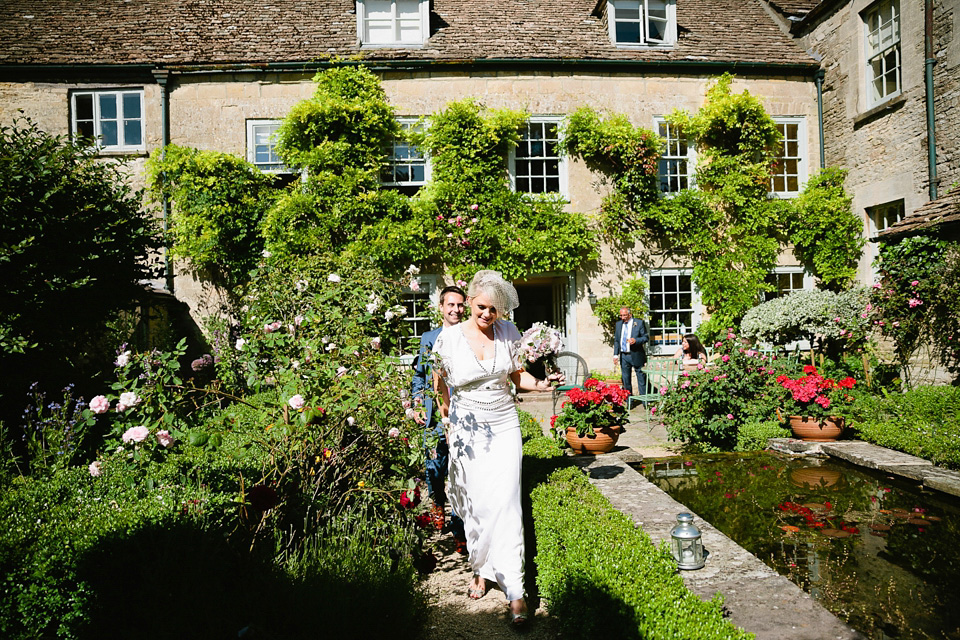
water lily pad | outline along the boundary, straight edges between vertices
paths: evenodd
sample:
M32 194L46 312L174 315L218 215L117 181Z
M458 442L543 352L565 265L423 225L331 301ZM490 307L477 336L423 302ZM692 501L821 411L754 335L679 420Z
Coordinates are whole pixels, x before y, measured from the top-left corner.
M791 525L783 525L779 527L786 532L792 533L794 532L798 532L800 531L799 527Z
M885 532L879 531L871 531L871 535L883 538L888 536L889 535Z
M890 525L882 524L871 524L870 527L875 531L888 531L892 528L891 527Z
M922 518L910 518L907 522L911 524L923 526L931 524L929 521Z
M821 533L826 536L834 538L843 538L848 537L852 535L850 532L843 530L831 528L824 528L826 529L821 529Z

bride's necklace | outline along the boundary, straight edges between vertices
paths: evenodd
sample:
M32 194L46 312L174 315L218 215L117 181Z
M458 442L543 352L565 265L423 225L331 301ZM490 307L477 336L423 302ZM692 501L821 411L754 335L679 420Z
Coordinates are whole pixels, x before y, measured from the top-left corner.
M471 345L470 350L474 356L476 363L484 373L493 374L496 368L497 345L496 341L497 335L497 326L494 322L493 329L493 344L494 350L491 367L489 373L477 356L475 351Z

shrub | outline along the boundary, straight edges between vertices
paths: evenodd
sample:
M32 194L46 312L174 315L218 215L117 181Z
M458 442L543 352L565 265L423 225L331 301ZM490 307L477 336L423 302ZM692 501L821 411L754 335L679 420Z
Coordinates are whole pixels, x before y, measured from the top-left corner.
M576 467L555 471L546 482L533 490L533 513L537 542L537 583L552 612L559 620L564 638L740 638L754 637L723 619L722 598L719 594L706 603L686 588L676 569L676 564L663 547L658 549L644 531L635 527L629 518L615 509Z
M876 444L930 460L936 464L960 470L960 388L947 386L924 386L903 393L859 394L849 412L853 427L860 438Z
M779 420L767 420L758 422L750 421L744 422L739 428L737 434L737 441L734 450L739 452L762 450L767 448L768 440L774 438L792 437L792 432L782 426Z
M0 277L4 283L0 303L0 394L4 399L0 419L12 424L30 382L39 381L42 392L62 388L65 384L94 376L105 363L99 350L109 332L107 324L121 312L134 309L144 289L138 283L151 275L145 258L158 241L150 213L142 208L142 194L128 188L123 163L101 161L90 150L61 137L49 136L28 119L17 119L11 127L0 127L0 260Z
M693 372L683 371L673 386L661 389L661 401L657 410L666 427L670 439L684 442L687 449L705 451L731 451L737 446L739 428L746 423L773 420L782 390L776 382L776 376L788 367L785 361L744 346L733 332L729 332L724 340L716 343L711 365Z
M593 315L597 318L607 340L612 343L616 323L619 319L619 312L622 307L629 307L634 318L645 319L649 310L646 300L646 278L635 276L625 280L620 294L599 298L593 309Z

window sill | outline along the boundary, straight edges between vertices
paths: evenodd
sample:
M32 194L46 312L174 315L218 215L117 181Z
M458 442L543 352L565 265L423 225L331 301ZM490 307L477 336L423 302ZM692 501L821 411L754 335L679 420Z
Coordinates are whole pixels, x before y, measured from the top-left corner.
M393 43L379 43L375 44L371 43L366 43L360 42L360 50L375 49L423 49L426 43L403 43L399 42Z
M613 42L614 46L619 49L630 50L671 50L675 48L675 43L654 43L650 44L630 43L625 43Z
M892 98L869 109L854 117L853 125L855 130L867 123L894 111L899 110L907 101L906 97L902 92Z
M101 157L110 157L123 158L121 157L135 158L148 157L149 153L145 149L133 150L122 150L96 149L96 156Z

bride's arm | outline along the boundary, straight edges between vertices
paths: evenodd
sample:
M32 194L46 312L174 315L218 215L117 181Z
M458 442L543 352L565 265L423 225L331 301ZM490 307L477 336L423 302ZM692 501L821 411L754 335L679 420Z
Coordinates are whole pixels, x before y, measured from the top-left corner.
M563 374L552 374L546 379L538 379L523 369L511 373L511 379L519 391L547 391L551 389L551 381L554 380L562 384L563 380Z

